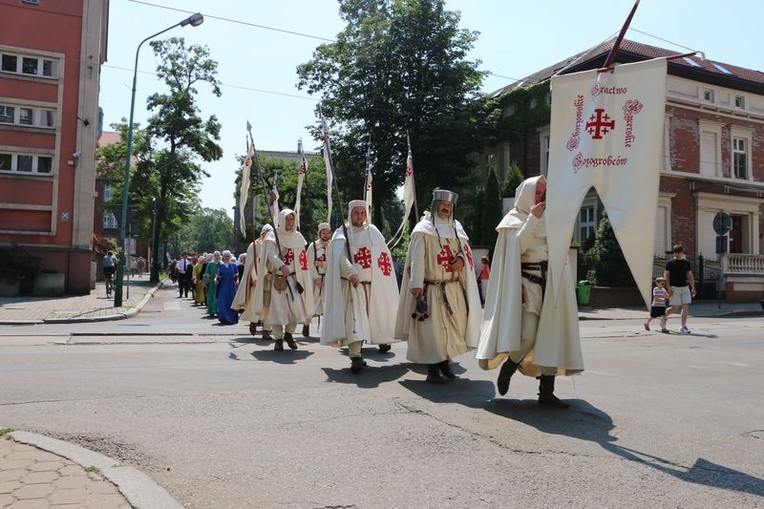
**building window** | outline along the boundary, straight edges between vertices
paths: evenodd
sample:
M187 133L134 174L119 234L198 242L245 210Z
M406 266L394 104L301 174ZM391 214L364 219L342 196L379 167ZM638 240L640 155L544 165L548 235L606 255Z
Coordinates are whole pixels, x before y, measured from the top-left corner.
M715 101L715 97L714 90L710 89L705 89L704 92L704 99L705 101L713 103Z
M743 179L747 179L747 163L748 155L746 139L735 137L733 140L733 162L734 178Z
M745 107L745 97L743 96L735 96L735 106L738 108L744 109Z
M550 133L548 128L539 132L540 157L539 164L539 173L542 175L547 175L548 173L550 144Z
M0 104L0 123L7 123L16 125L49 128L55 128L55 110L30 108L14 105Z
M104 212L103 217L103 229L114 229L118 228L117 218L114 213L109 211L110 212Z
M53 157L48 155L38 155L6 153L0 153L0 171L7 172L27 173L52 174L53 170Z
M17 155L17 166L16 171L23 172L31 172L33 167L33 156L25 155Z
M111 198L112 194L112 190L110 186L104 186L103 191L103 200L104 202L108 202Z
M11 106L6 106L0 105L0 123L14 123L15 119L15 108Z
M44 58L28 55L2 54L0 70L11 73L52 78L56 77L57 65L57 60Z
M580 209L578 233L578 241L582 244L586 242L590 237L595 235L597 227L596 218L596 207L592 205L590 206L584 206Z
M703 120L699 120L699 132L700 138L699 171L700 175L711 177L715 177L722 176L721 167L721 134L722 125L717 123Z

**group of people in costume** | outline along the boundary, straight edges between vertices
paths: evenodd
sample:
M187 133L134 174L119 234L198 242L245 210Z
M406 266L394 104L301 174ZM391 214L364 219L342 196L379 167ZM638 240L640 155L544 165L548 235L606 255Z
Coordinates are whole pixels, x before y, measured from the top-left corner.
M181 252L179 260L172 265L174 276L178 283L179 298L188 297L190 292L196 306L205 306L207 317L216 318L224 325L233 325L238 323L239 314L231 306L239 281L241 264L244 262L243 255L237 260L231 251L223 250L200 254Z
M248 246L242 278L230 307L241 312L241 319L249 322L252 335L260 323L264 338L273 338L275 351L298 348L294 335L298 325L303 324L302 334L308 337L311 321L317 316L321 322L320 344L348 348L351 372L359 373L367 366L362 354L363 343L376 344L381 352L388 352L394 342L407 341L407 361L427 365L427 383L442 384L457 377L450 367L454 359L474 349L481 369L500 368L497 383L500 394L505 395L515 371L540 379L539 404L557 407L568 406L554 395L554 376L575 374L583 370L572 269L566 265L567 284L557 292L549 292L547 243L544 217L546 181L543 176L526 179L517 190L515 206L496 227L499 233L483 310L476 275L475 262L466 232L453 215L458 195L448 190L434 190L431 206L412 231L399 291L392 257L382 233L370 222L367 202L355 199L348 204L347 222L332 232L329 223L319 224L317 239L309 245L296 227L296 213L290 209L280 211L275 229L266 224L258 238Z

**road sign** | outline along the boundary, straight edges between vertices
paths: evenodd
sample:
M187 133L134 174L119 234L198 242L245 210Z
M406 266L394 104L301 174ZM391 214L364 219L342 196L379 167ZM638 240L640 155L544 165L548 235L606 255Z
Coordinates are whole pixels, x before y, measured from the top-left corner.
M720 212L715 215L713 221L713 227L717 235L726 235L731 228L732 222L731 217L728 213L724 212Z

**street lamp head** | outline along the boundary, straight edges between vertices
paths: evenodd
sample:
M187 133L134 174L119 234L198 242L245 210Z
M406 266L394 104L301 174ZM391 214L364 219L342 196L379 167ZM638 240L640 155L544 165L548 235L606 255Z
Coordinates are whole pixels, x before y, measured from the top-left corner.
M194 27L196 27L202 24L204 20L204 16L200 13L196 13L180 22L180 26L183 27L189 24Z

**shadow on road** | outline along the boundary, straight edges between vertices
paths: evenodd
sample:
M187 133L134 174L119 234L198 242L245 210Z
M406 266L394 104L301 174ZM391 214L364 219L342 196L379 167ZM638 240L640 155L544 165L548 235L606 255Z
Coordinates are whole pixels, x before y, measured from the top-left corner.
M281 364L295 364L298 360L303 360L314 353L304 350L291 350L287 348L283 351L275 351L271 349L265 350L254 350L250 355L256 359L262 361L268 361Z
M473 408L483 408L495 395L494 383L483 380L473 380L459 376L467 371L457 363L453 363L450 368L458 378L441 385L434 384L426 382L427 368L423 365L409 365L410 370L422 376L418 379L408 379L400 381L401 386L422 398L437 403L456 403Z
M565 400L572 405L569 409L554 409L538 405L536 400L493 399L485 406L486 410L497 415L529 425L543 432L591 441L597 443L604 449L627 460L637 462L683 481L701 485L764 496L764 479L759 478L712 462L699 457L691 467L683 466L672 460L656 456L618 445L617 438L610 433L616 428L609 415L582 400Z
M377 388L380 384L393 381L399 378L405 374L407 370L406 365L398 365L378 367L369 365L363 368L362 372L355 374L351 373L349 367L341 369L326 368L322 368L327 377L329 383L343 383L356 385L357 387L366 389L371 388Z

